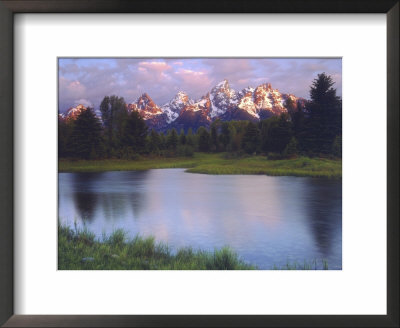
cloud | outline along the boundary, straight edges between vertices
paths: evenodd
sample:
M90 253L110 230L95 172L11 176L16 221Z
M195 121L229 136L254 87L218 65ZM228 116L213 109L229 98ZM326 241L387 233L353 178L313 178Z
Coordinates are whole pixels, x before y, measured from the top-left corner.
M85 97L87 93L87 90L85 86L80 81L76 80L72 80L72 81L66 78L62 77L60 77L59 82L59 101L63 102L67 102L69 104L62 106L68 108L69 108L75 104L75 99L79 99Z
M152 62L139 62L139 68L145 68L148 70L152 71L161 72L166 71L171 69L173 67L169 66L166 62L160 62L154 61Z
M205 76L205 72L199 71L195 71L187 69L181 69L174 73L181 76L194 77L196 77Z
M86 92L86 88L80 81L76 80L72 81L65 79L61 79L60 84L64 87L66 92L70 94L77 95L82 95Z
M207 73L203 71L196 71L189 69L182 69L182 68L175 72L175 76L179 85L180 85L182 90L188 93L190 97L195 98L199 98L203 95L208 91L209 91L212 86L212 81Z
M74 106L76 106L80 104L84 105L86 107L93 107L93 103L86 99L80 98L82 99L75 100L74 102Z
M309 98L309 91L312 83L319 73L326 72L326 74L330 75L336 83L334 88L337 88L337 94L341 95L341 59L304 59L300 59L290 58L288 59L261 59L257 61L258 65L257 73L258 77L253 81L262 83L267 82L272 83L272 87L278 89L282 92L295 94L297 96Z
M248 78L244 79L240 79L236 82L238 82L238 84L243 85L248 84L250 81L250 79Z
M254 68L250 63L249 59L217 59L206 59L202 61L202 62L207 68L210 75L214 83L217 83L225 79L229 81L233 84L239 80L243 80L250 79L254 76Z
M85 100L97 109L104 96L115 95L124 97L126 102L133 102L144 92L148 93L157 104L161 105L172 99L178 90L184 90L192 99L197 99L206 94L217 83L227 78L231 86L237 90L250 86L255 87L263 83L271 83L273 88L277 88L282 92L289 93L308 98L310 85L318 73L325 72L333 77L339 95L341 95L341 82L342 76L340 59L331 59L315 58L301 59L289 58L285 59L273 58L227 58L175 58L159 59L137 58L92 58L59 59L59 110L64 111L74 105L77 101Z

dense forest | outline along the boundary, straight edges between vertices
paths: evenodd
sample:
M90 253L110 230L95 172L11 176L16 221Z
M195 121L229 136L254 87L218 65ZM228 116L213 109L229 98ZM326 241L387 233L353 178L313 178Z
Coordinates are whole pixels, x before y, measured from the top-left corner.
M144 120L137 111L129 111L123 98L116 96L106 96L100 104L101 120L96 116L93 107L81 112L75 120L59 120L58 152L60 158L83 159L97 159L110 158L135 159L142 155L161 156L191 156L196 152L226 152L233 156L239 156L247 154L265 154L272 159L297 157L296 155L341 157L342 141L342 103L341 98L337 96L332 78L322 72L313 82L310 88L310 100L301 108L287 100L286 106L288 113L270 117L257 123L246 121L214 121L208 129L201 127L194 131L190 129L186 132L172 129L163 134L153 130L149 131Z

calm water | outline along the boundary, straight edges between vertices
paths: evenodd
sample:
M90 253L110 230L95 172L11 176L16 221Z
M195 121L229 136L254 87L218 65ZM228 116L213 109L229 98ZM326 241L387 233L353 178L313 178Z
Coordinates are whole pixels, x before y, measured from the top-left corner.
M59 173L59 216L62 222L72 225L76 219L79 225L85 222L88 228L100 237L104 231L107 234L118 228L123 228L132 236L139 234L143 236L154 235L157 241L165 241L175 249L184 246L209 250L229 245L247 262L255 264L261 269L271 269L274 264L278 266L285 265L287 261L301 263L308 261L326 259L330 269L342 269L342 206L341 181L315 178L232 175L219 176L185 173L183 169L161 169L159 170L112 172L96 173Z

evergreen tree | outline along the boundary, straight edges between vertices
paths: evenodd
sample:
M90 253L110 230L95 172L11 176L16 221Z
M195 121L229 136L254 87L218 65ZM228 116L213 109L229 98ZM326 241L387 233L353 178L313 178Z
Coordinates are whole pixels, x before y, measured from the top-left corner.
M113 95L113 96L105 96L100 105L100 111L102 116L102 120L104 124L106 131L108 148L109 154L110 154L113 147L120 147L120 139L122 136L122 129L124 122L128 115L126 108L126 104L124 98Z
M299 109L299 110L291 114L292 125L293 131L294 136L299 140L302 140L304 136L305 126L305 114L303 110Z
M160 139L160 148L161 150L165 150L167 147L167 139L166 135L162 132L161 131L159 135Z
M268 119L264 119L266 120L262 120L259 124L260 128L261 150L266 151L268 150L268 133L269 121Z
M287 109L289 114L295 113L297 110L297 103L289 97L288 97L285 102L285 106Z
M332 154L337 157L342 157L342 136L336 136L333 143L332 148Z
M179 138L179 142L181 145L185 145L186 143L186 137L183 127L180 132Z
M177 147L178 143L178 136L177 132L175 128L171 129L173 130L169 130L167 138L167 144L168 148L173 150L175 151Z
M290 157L294 157L297 155L298 149L298 142L295 137L292 137L290 141L285 148L283 152L283 155L290 158Z
M218 136L217 127L214 121L212 125L211 124L210 142L210 147L211 151L218 151Z
M198 143L199 151L204 152L208 152L210 149L210 135L206 128L202 127L200 127L197 132L198 138Z
M102 156L101 152L102 132L102 127L100 122L96 116L92 108L87 108L78 115L74 123L73 128L72 134L70 140L69 148L71 151L71 156L84 159L94 159Z
M250 122L249 122L243 136L242 143L242 148L246 153L251 154L255 152L259 149L260 137L260 132L256 125L254 123Z
M146 142L146 138L148 129L146 124L142 117L141 117L137 111L131 111L127 116L125 120L122 125L121 132L120 145L125 149L130 148L133 152L138 153L143 152L145 148Z
M231 142L229 146L229 150L232 151L240 151L243 143L242 140L247 128L248 122L243 120L241 121L230 121L229 123L231 131Z
M239 133L238 131L234 124L230 124L232 123L231 121L229 125L230 135L230 142L227 150L232 152L239 151L241 147L241 144L242 136L239 129Z
M330 153L332 150L332 144L336 136L341 136L342 132L342 107L341 98L336 95L336 89L332 88L334 84L332 78L324 73L322 73L314 80L310 90L310 95L311 101L307 103L306 109L308 114L306 122L306 130L305 137L303 142L306 149L316 153Z
M73 120L69 120L59 119L58 122L58 156L61 158L70 156L70 148L69 150L70 139L73 129L74 122Z
M263 133L266 133L266 137L264 134L264 140L263 149L268 152L277 152L282 153L289 142L292 136L292 132L290 119L287 114L283 113L278 117L275 116L268 119L265 121L266 126L263 126Z
M195 140L192 130L192 128L189 128L186 136L186 141L187 145L192 146L190 147L195 147Z
M149 138L149 151L152 153L158 154L160 150L162 147L160 135L153 129L152 128Z
M228 122L223 122L221 128L221 133L219 136L220 143L222 144L224 150L226 151L231 140L231 131L230 126Z

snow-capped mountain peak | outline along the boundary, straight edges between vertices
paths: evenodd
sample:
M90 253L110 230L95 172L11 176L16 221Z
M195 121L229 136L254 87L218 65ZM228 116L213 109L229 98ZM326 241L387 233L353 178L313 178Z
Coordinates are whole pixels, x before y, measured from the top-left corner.
M179 91L169 102L160 107L157 105L147 93L143 93L138 99L127 106L128 112L136 110L145 121L149 128L153 128L159 131L163 131L173 127L179 130L183 128L186 131L189 127L196 129L200 126L209 126L214 119L221 119L222 121L237 120L250 120L256 122L274 115L279 115L282 113L292 112L305 107L306 100L290 94L281 93L278 89L273 89L270 83L264 83L254 88L249 86L237 92L231 88L227 80L223 80L214 86L211 91L196 101L191 100L185 91ZM64 120L68 118L75 119L86 107L81 104L75 107L71 107L65 114L59 114L60 119Z
M131 110L130 111L134 110L138 111L141 116L146 119L147 118L151 116L162 114L160 107L158 107L147 93L143 93L137 100L137 101L132 103L128 105L128 110Z
M178 101L180 102L187 103L189 100L189 98L186 92L182 91L177 91L179 92L175 95L174 99L178 102Z
M201 97L198 101L189 103L181 110L184 111L191 111L195 112L198 111L202 111L206 113L208 115L211 109L211 106L210 93L207 93L205 96Z
M271 112L270 114L278 115L284 112L287 112L287 110L284 106L284 96L280 93L278 89L273 89L270 83L264 83L255 88L253 94L253 98L255 106L258 112L263 111Z
M76 119L81 112L87 110L87 107L81 104L78 104L77 106L69 108L65 113L59 114L59 117L62 119Z
M138 99L136 103L137 105L137 109L138 109L145 112L149 114L159 114L161 113L161 109L158 107L147 93L143 93Z
M210 95L211 105L212 103L211 110L211 117L213 118L224 114L228 110L234 108L238 103L238 95L235 90L231 89L227 80L225 79L216 85L211 91Z
M229 83L227 79L225 79L216 84L217 85L213 88L223 89L224 90L229 90L230 88Z
M137 100L137 101L130 104L127 106L128 111L137 111L141 117L145 120L149 128L161 129L165 127L167 123L167 115L165 115L160 107L156 105L152 99L147 93L143 93Z
M193 104L193 100L189 99L188 95L183 91L179 91L172 100L168 103L164 104L161 108L162 112L166 114L168 118L166 122L170 123L176 119L179 115L184 107L188 105Z
M257 118L259 118L259 116L257 113L257 109L255 104L253 100L253 91L252 93L249 89L248 91L244 93L240 100L237 107L245 111L251 115Z

